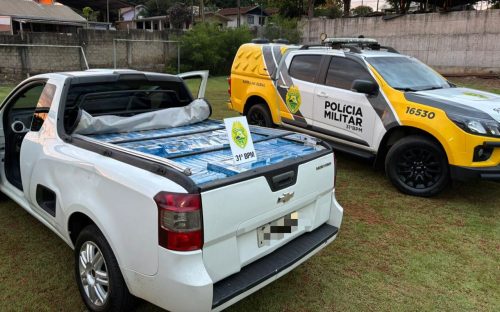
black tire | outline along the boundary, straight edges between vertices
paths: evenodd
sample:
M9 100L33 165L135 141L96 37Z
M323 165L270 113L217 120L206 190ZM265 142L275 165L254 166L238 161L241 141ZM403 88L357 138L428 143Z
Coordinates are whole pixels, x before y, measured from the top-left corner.
M251 125L255 125L265 127L272 127L273 125L272 117L266 104L256 104L252 106L251 106L246 115L248 123Z
M385 167L386 173L393 185L403 193L415 196L428 197L433 196L441 192L448 184L450 180L448 161L445 153L439 145L433 141L425 137L417 135L413 135L404 138L398 141L390 148L385 160Z
M125 283L116 259L109 245L101 231L94 225L89 225L82 230L77 239L75 246L75 276L79 291L82 298L89 311L103 312L106 311L129 311L133 309L135 305L134 297L130 294ZM97 246L96 250L102 254L104 261L104 266L99 270L93 269L86 273L81 274L81 266L85 261L80 259L82 246L86 246ZM103 302L92 302L91 297L87 292L92 288L93 297L98 297L96 288L89 286L92 283L108 294ZM99 285L99 276L103 276L103 271L107 276L108 287ZM93 252L92 259L97 259L97 252ZM87 284L87 291L84 289L84 279ZM89 266L92 261L88 261L86 266ZM81 276L87 276L82 279ZM106 279L101 278L101 281Z

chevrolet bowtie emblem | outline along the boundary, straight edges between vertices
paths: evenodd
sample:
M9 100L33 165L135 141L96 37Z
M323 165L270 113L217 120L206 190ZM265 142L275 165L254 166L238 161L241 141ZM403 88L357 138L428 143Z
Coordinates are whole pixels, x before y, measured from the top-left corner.
M294 196L294 192L290 192L286 193L283 193L280 197L279 195L277 203L285 203L289 201Z

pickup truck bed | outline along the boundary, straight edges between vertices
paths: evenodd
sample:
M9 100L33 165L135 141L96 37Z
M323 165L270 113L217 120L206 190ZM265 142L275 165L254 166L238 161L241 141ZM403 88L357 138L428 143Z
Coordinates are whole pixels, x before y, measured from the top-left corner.
M192 180L199 186L251 170L279 163L285 160L294 159L326 149L308 137L282 130L251 127L252 136L258 159L256 162L237 165L233 165L231 152L223 122L208 120L206 121L181 127L131 132L91 135L85 136L88 138L154 156L171 160L187 169Z

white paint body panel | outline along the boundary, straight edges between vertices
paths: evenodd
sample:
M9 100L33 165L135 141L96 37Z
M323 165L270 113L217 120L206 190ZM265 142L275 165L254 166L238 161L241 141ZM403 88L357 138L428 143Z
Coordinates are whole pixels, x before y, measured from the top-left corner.
M297 184L277 192L271 191L264 177L259 177L202 193L204 232L205 245L202 250L190 252L174 252L158 246L158 210L153 198L159 191L186 192L180 185L168 179L125 163L78 147L62 140L57 133L57 121L61 94L68 75L50 74L30 78L34 79L45 78L57 88L49 114L40 131L27 133L21 146L21 173L24 192L20 191L6 180L3 161L0 170L0 189L64 240L68 245L73 246L68 229L68 222L71 215L78 212L86 215L98 226L111 246L127 285L131 293L170 311L208 311L212 309L213 283L239 271L241 267L273 251L303 233L313 230L325 222L340 228L343 210L336 200L333 192L334 162L331 154L299 165ZM257 248L256 227L279 218L292 211L299 211L299 230L284 239L264 248ZM39 207L36 200L36 187L39 183L55 191L57 200L55 218ZM226 303L218 309L232 304L281 276L333 241L335 236L290 268ZM287 191L295 192L293 199L286 203L277 203L278 196ZM104 71L86 71L81 76L98 75ZM328 162L332 163L318 171L317 167Z
M322 85L317 85L315 89L314 108L314 118L313 125L326 130L331 131L350 138L365 141L373 150L373 130L377 122L381 124L380 118L376 118L377 114L367 99L366 95L348 90ZM359 108L362 115L360 116L353 113L347 113L340 112L341 108L333 109L331 107L353 107L356 112ZM348 123L350 118L355 122L354 124ZM331 105L326 105L327 101ZM358 124L356 121L362 121Z

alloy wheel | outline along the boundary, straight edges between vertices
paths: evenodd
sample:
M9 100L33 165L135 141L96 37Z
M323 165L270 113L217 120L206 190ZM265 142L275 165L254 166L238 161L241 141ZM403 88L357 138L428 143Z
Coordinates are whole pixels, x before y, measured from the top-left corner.
M438 182L442 176L443 172L438 156L432 151L424 148L417 147L413 148L410 148L401 154L397 161L396 171L399 178L403 183L412 188L423 189L431 187Z
M109 286L109 279L107 265L102 253L98 246L94 242L88 241L81 245L79 256L79 274L86 296L91 302L98 307L105 305L109 296L110 287Z

